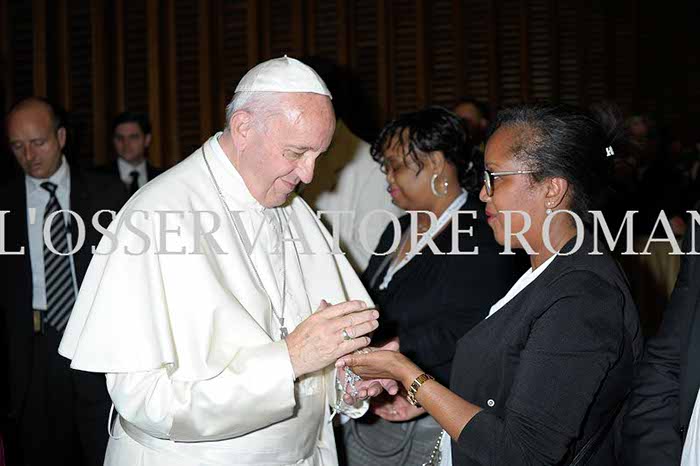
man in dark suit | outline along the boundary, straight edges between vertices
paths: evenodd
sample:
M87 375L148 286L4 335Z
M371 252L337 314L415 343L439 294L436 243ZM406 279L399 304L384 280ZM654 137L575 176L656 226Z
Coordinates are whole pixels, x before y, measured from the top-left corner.
M0 257L0 319L4 333L0 338L7 356L5 372L0 377L9 393L5 416L10 419L15 431L7 443L11 464L33 465L62 464L98 466L103 463L107 439L107 421L110 404L103 375L70 370L70 361L58 355L57 349L79 288L92 256L91 246L97 244L101 234L91 225L94 214L102 209L118 210L124 200L123 189L112 178L84 173L69 164L63 152L67 133L49 102L39 98L28 98L13 106L6 118L7 135L10 148L25 175L0 188L0 210L3 216L4 250ZM103 228L109 224L109 214L100 217Z
M146 114L126 111L120 114L114 120L112 128L114 146L117 158L110 167L103 168L118 176L124 185L128 194L132 195L142 186L162 172L163 171L153 166L148 162L146 154L152 138L150 122Z
M680 465L682 451L700 385L700 289L700 257L696 255L685 255L682 260L680 272L658 334L648 342L644 357L640 363L636 374L623 430L624 440L625 464L633 466L644 465L655 466ZM694 224L694 232L687 232L683 247L684 253L693 250L692 238L700 238L700 226Z

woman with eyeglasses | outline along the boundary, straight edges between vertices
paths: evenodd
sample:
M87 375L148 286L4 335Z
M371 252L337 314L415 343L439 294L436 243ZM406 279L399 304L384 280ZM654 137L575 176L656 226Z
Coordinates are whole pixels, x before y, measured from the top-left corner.
M423 366L442 383L449 384L450 368L457 340L485 317L489 307L510 287L524 267L518 267L512 256L499 255L500 247L495 241L487 224L483 204L478 198L479 175L474 167L471 142L462 120L450 111L440 107L430 107L419 111L402 115L383 129L371 148L372 157L383 166L393 203L409 212L395 224L389 223L363 276L363 281L380 311L380 326L373 338L375 345L391 340L399 343L400 351ZM427 458L442 430L423 410L411 406L404 396L387 396L373 402L374 415L357 422L351 421L344 428L347 465L375 465L420 464Z
M616 120L608 113L604 118L569 106L528 105L507 109L498 114L485 150L484 184L480 193L494 237L501 245L512 239L512 247L526 249L532 266L489 311L487 318L464 335L457 344L449 386L434 379L429 370L401 353L377 350L364 354L349 355L338 361L338 367L348 366L361 377L388 378L402 382L412 404L424 408L446 431L436 446L429 464L482 465L615 465L619 412L628 391L635 362L640 358L642 343L637 314L626 280L614 259L594 239L588 225L591 220L590 210L600 207L615 152L621 150L622 141Z

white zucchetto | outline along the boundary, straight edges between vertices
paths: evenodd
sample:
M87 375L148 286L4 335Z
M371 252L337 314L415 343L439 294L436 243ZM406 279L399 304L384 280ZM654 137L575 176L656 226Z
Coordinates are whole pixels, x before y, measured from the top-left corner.
M298 60L286 56L269 60L257 65L247 72L236 87L235 92L273 92L296 93L314 93L327 96L332 99L331 94L323 80L312 68Z

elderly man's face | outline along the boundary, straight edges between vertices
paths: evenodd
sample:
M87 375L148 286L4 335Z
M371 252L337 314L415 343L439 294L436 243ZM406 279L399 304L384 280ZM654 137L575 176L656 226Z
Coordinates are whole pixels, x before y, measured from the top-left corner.
M309 93L286 94L280 98L280 112L272 116L260 125L254 125L246 142L246 150L240 157L241 172L252 195L265 207L274 207L284 204L299 182L310 183L312 179L316 160L329 146L335 129L335 118L330 99L325 96Z
M60 165L62 158L62 152L65 142L65 129L60 127L57 131L54 126L49 109L42 103L31 103L17 110L10 115L7 124L8 136L10 147L19 164L27 175L41 179L47 179L56 172Z

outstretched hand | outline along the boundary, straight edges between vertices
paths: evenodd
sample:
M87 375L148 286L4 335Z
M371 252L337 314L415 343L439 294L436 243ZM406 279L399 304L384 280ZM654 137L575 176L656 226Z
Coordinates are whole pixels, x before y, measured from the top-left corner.
M345 403L350 405L354 404L359 400L363 400L372 397L378 396L384 392L394 395L398 393L399 389L398 383L392 379L385 378L362 379L354 384L357 391L356 397L349 393L343 394L343 399ZM365 348L360 352L367 352L379 350L383 350L397 352L399 348L396 341L391 341L377 348ZM338 373L341 378L341 382L344 386L344 379L345 375L343 371L339 369Z

